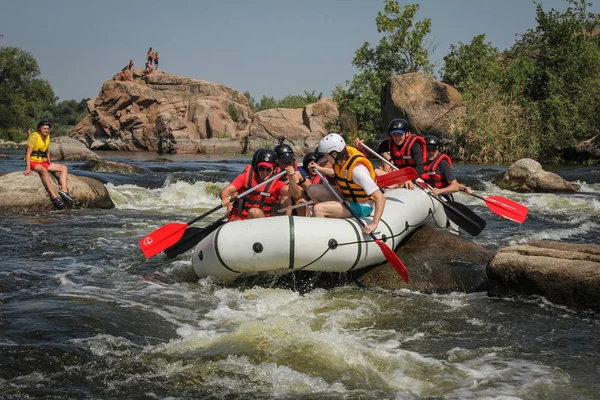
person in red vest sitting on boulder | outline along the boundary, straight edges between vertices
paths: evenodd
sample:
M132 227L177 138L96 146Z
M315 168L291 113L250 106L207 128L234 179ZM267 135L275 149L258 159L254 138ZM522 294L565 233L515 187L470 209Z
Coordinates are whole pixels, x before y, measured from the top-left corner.
M425 136L427 161L424 167L424 173L420 176L427 184L433 187L432 193L437 196L442 196L452 201L452 193L458 192L463 187L467 192L472 193L472 188L459 184L452 169L452 161L449 156L439 151L439 140L435 135Z
M49 153L50 137L51 122L43 120L38 123L37 130L30 133L26 145L25 161L26 165L25 176L29 176L33 170L40 175L43 184L56 207L61 208L64 204L60 197L58 197L53 188L50 178L49 173L60 173L60 187L57 193L67 202L71 204L75 201L68 191L68 170L67 166L51 162Z
M229 184L222 189L220 194L222 205L228 208L231 212L228 220L231 221L267 217L274 215L274 207L278 206L282 193L286 187L286 183L278 179L269 183L263 187L258 188L233 204L230 203L230 199L237 193L241 193L256 186L272 177L276 170L277 156L273 150L265 149L259 149L254 153L251 165L246 166L243 173L238 176Z

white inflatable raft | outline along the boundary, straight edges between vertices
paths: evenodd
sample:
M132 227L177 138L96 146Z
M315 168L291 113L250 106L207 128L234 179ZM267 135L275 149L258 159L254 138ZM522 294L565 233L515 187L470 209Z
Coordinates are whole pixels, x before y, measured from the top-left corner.
M334 272L345 272L383 263L386 259L378 245L367 235L362 234L360 226L354 218L342 219L333 219L290 216L275 216L273 217L226 223L206 237L195 247L192 257L193 269L198 278L212 276L219 281L228 282L244 275L260 273L265 271L290 272L297 270ZM422 190L395 189L384 193L387 200L382 218L375 234L393 249L397 248L410 233L425 223L434 222L439 228L446 228L448 220L441 204L431 198ZM371 217L362 219L366 223L370 223Z

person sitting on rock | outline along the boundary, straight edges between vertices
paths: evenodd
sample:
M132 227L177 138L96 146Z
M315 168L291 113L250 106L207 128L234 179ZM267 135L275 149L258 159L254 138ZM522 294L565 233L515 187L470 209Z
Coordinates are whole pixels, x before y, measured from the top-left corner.
M237 177L229 184L221 190L220 195L223 206L227 207L230 212L229 221L269 217L273 215L274 208L278 205L281 196L286 187L285 183L278 179L267 184L248 194L231 205L230 199L237 193L241 193L256 186L272 177L276 170L277 155L273 150L265 149L258 149L253 156L252 163L245 167L244 172Z
M37 130L31 133L26 143L26 152L25 157L26 169L23 175L28 176L33 171L37 172L40 176L43 184L51 198L54 205L58 208L62 208L64 204L60 197L57 196L52 186L49 173L60 173L59 181L60 185L58 193L66 202L71 204L75 201L68 191L68 170L67 166L51 162L49 150L51 123L47 120L41 120L37 126Z
M151 62L147 62L146 65L145 69L143 73L144 76L150 75L151 74L153 70Z

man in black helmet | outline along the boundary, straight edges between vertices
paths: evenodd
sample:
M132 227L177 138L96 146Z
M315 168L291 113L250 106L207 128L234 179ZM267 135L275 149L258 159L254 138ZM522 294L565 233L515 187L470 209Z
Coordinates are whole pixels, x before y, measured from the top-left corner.
M277 155L279 171L287 171L286 177L279 178L288 184L287 185L286 195L282 195L281 203L281 207L284 208L307 201L307 196L305 191L306 181L299 170L298 162L295 159L295 155L291 146L284 143L285 137L281 137L279 137L279 144L275 146L273 150ZM288 210L286 214L291 216L292 212L298 214L299 211Z
M424 173L420 176L427 184L433 187L433 194L437 196L442 195L451 200L451 194L459 191L460 187L452 169L452 161L449 156L439 151L439 140L435 135L425 136L427 161L424 167Z
M273 211L279 202L281 197L286 191L286 184L280 180L276 180L269 183L265 186L249 194L234 204L230 204L230 199L237 193L241 193L251 188L256 186L272 177L276 171L277 156L274 151L266 149L258 149L253 156L251 165L246 166L243 173L238 176L228 185L221 190L220 194L222 205L228 208L231 212L228 221L268 217L273 215Z

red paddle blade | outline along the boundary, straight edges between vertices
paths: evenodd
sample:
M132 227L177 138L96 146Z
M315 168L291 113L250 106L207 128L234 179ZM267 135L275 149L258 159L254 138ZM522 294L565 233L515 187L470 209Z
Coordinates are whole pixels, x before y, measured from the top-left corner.
M144 255L149 258L157 254L178 242L184 233L188 225L183 223L170 223L154 231L140 240L140 247Z
M528 208L518 203L506 198L499 196L490 196L483 199L490 210L496 214L501 216L507 219L514 221L518 223L523 223L527 216L528 212Z
M406 267L403 263L390 247L386 244L380 240L375 240L375 241L382 251L387 260L394 268L406 283L408 283L408 271Z
M415 179L418 177L417 171L412 168L404 168L402 169L396 170L383 175L377 177L377 182L378 186L382 187L386 187L399 183Z

